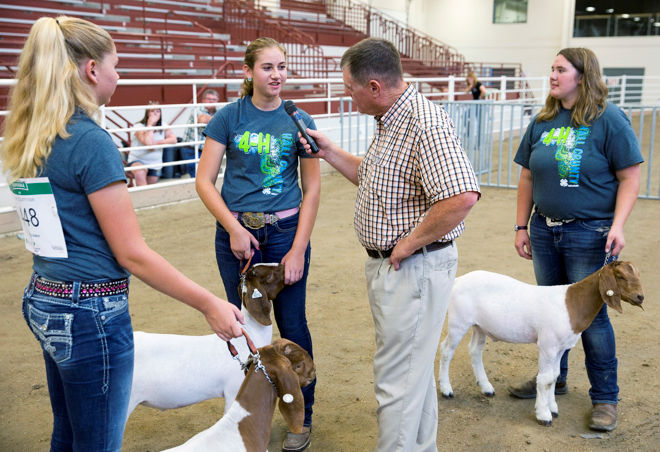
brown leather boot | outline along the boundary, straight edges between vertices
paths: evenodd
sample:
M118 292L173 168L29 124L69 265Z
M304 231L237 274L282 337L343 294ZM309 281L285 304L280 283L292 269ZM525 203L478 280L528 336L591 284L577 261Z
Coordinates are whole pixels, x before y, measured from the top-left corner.
M301 452L306 449L310 445L311 439L311 427L304 426L302 434L296 434L291 432L287 432L287 435L283 443L282 452Z
M617 426L617 405L602 403L598 403L593 405L591 420L589 428L596 431L606 431L608 432L614 430Z

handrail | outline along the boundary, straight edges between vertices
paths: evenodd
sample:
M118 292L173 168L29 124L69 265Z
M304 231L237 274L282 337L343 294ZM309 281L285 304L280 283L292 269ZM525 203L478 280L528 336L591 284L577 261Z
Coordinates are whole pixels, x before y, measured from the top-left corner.
M327 14L337 20L368 36L384 38L392 42L402 55L422 61L426 65L432 67L445 66L451 73L462 73L466 58L453 47L442 42L437 39L411 28L397 20L365 4L351 0L334 0L330 2L323 0L326 5Z
M214 74L212 78L216 78L224 70L225 76L227 73L226 68L230 66L234 68L234 63L230 61L226 61ZM196 97L199 97L209 86L208 82L202 86L197 90ZM172 118L171 122L174 123L188 107L184 107L179 110L179 112ZM187 103L192 103L196 98L191 98Z
M169 35L168 24L168 19L170 15L189 22L195 26L200 28L206 31L210 35L212 47L215 47L216 43L215 33L209 28L198 22L176 12L171 10L169 10L165 15L165 31L167 35ZM215 52L211 52L211 65L212 71L215 71L215 65L216 57ZM227 46L222 40L220 41L224 51L222 55L226 61L227 58ZM165 74L165 69L164 58L163 61L163 74Z
M124 117L122 114L115 110L110 110L114 115L124 121L128 127L132 127L133 125L130 120ZM130 146L131 142L130 132L126 132L128 137L125 139L120 136L118 132L113 131L111 134L117 137L120 141L125 142ZM115 125L119 128L122 128L122 125L111 117L106 112L105 119Z
M291 71L301 76L327 76L328 72L327 60L325 60L323 50L310 35L302 31L286 27L282 23L280 19L270 16L263 10L254 6L248 2L236 0L224 0L222 6L225 26L235 39L240 42L251 41L259 36L269 36L293 48L300 48L300 53L289 52L289 63ZM309 66L314 73L304 69ZM237 23L239 27L229 28ZM314 55L308 55L309 50ZM298 61L298 56L302 58Z

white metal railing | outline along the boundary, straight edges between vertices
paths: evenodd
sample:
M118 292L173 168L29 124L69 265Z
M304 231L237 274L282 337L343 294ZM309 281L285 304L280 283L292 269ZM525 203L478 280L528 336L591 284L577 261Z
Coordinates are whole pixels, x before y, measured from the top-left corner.
M511 187L517 183L517 168L511 166L515 144L514 135L520 135L530 118L544 101L548 91L547 77L493 77L480 79L487 87L487 101L458 101L467 97L463 78L451 76L434 78L407 78L427 97L446 106L456 125L466 150L484 178L481 184ZM375 125L372 118L358 113L350 98L345 95L343 81L339 78L326 79L288 79L287 86L323 86L323 95L311 98L290 98L302 108L322 112L313 115L318 128L350 152L359 155L367 150ZM607 78L606 82L610 88L610 100L622 106L633 119L641 118L637 125L648 166L648 172L641 197L660 198L660 191L656 186L660 178L653 170L653 149L656 136L658 106L660 102L660 77L643 77L621 76ZM164 122L180 137L184 134L190 112L199 106L196 95L201 86L238 88L242 80L230 79L204 79L170 80L120 80L118 84L128 86L181 85L190 87L193 102L189 104L161 104ZM136 129L131 126L122 127L110 124L109 118L118 113L134 124L140 120L145 110L154 105L131 105L127 106L106 106L102 108L100 124L114 137L120 151L125 157L131 150L172 147L170 145L150 146L127 146L117 137L121 134L132 134ZM162 163L164 167L187 164L197 164L203 140L195 128L194 140L180 143L176 146L189 146L195 149L195 158ZM13 203L4 176L0 173L0 214L13 210ZM156 187L193 183L193 179L165 179L154 185L130 188L131 191L146 190ZM126 171L161 166L161 164L128 167ZM11 86L15 80L0 80L0 86ZM490 152L482 153L483 148L491 150L494 146L498 148L497 156ZM6 115L8 111L0 111L0 116ZM216 108L221 108L225 103L218 103ZM467 126L476 122L478 127Z

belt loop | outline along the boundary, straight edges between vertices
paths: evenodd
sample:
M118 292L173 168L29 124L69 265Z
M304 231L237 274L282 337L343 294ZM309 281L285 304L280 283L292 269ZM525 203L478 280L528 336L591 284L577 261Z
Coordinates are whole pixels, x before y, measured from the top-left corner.
M27 297L31 297L33 295L35 288L36 281L38 277L39 276L35 273L37 272L33 272L31 276L29 284L27 288L26 289L26 295Z
M71 296L72 301L74 304L78 304L80 299L80 290L81 282L79 281L74 281L73 284Z
M427 256L428 251L426 246L423 246L422 249L422 254L425 256Z

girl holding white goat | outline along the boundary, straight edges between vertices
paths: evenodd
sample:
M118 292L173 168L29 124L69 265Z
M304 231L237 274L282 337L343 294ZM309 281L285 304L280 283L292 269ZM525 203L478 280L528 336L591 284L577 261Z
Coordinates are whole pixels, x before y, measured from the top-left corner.
M576 283L601 267L610 255L617 257L625 244L623 228L636 200L639 190L640 164L643 160L636 137L629 120L620 108L607 102L607 88L601 77L599 62L591 50L583 48L567 48L560 51L554 61L550 78L550 92L543 109L531 122L520 145L514 160L522 166L519 183L515 230L515 248L521 257L532 260L538 285L558 285ZM608 432L616 428L618 391L614 332L604 304L592 324L582 334L587 372L591 385L589 393L593 404L590 429ZM520 398L533 398L536 394L536 384L533 379L520 387L508 389L511 394ZM555 394L566 394L567 352L562 357L560 374L556 383Z
M306 286L311 254L310 239L320 200L320 165L318 159L309 157L298 140L298 130L286 111L280 93L287 79L286 48L273 39L262 37L251 42L246 49L243 68L245 77L240 99L216 112L204 132L206 138L197 173L196 186L198 194L217 222L215 242L216 260L229 301L240 307L241 303L238 293L240 268L254 254L254 262L280 263L284 265L286 286L273 301L273 313L281 336L299 345L313 357L311 336L306 319ZM283 451L299 452L307 448L310 442L315 381L302 390L306 402L303 434L288 432L283 445ZM223 157L227 161L220 194L215 187ZM306 112L299 110L305 127L316 129L314 121Z
M150 248L143 239L127 188L122 159L110 135L93 120L100 106L109 102L119 79L116 69L118 58L113 40L105 30L83 19L61 16L56 19L47 17L37 20L31 30L20 57L16 84L11 93L10 112L5 122L0 156L18 204L18 210L25 215L24 227L26 246L33 254L33 272L23 296L23 316L42 347L54 421L50 450L86 451L120 451L131 389L134 345L128 303L128 277L132 273L156 289L201 311L216 334L226 341L242 334L237 320L244 321L239 309L192 282Z

